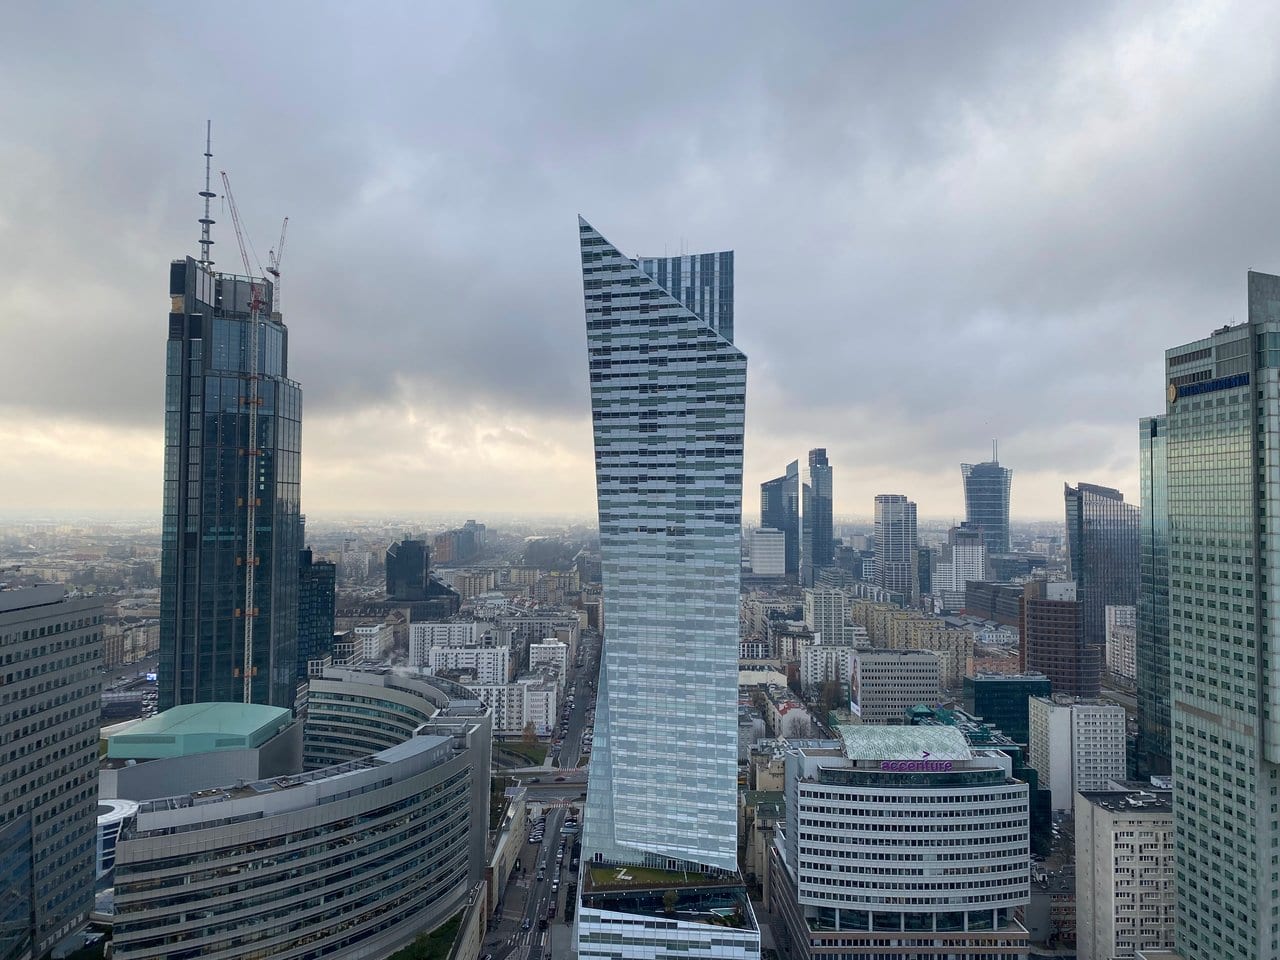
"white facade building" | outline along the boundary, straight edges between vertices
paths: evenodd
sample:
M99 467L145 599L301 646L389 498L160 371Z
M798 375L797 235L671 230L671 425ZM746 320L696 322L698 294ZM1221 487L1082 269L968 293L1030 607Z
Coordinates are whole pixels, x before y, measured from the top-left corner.
M560 676L562 685L567 677L569 652L568 645L550 638L540 642L529 644L529 668L533 671L548 669Z
M941 699L941 661L937 654L927 650L871 649L854 650L851 667L850 711L867 724L905 724L907 710L919 704L934 705Z
M431 673L436 674L446 671L473 671L475 682L481 684L503 684L511 679L510 646L500 643L490 635L484 635L477 644L462 646L433 646L427 652L426 669Z
M486 634L501 644L509 643L510 632L501 630L489 622L476 620L472 621L410 623L409 628L409 666L428 666L429 652L434 647L481 647Z
M1029 852L1030 818L1027 784L1011 778L1009 757L997 751L973 751L955 727L857 725L838 727L842 739L795 745L787 751L785 772L786 820L778 824L770 862L771 908L784 919L797 958L950 957L981 958L1026 956L1027 933L1015 915L1030 899Z
M1173 950L1176 925L1174 831L1171 791L1148 785L1112 784L1116 789L1076 793L1074 800L1076 871L1076 948L1078 960L1111 960L1134 956L1137 951Z
M1108 673L1120 680L1132 683L1136 681L1137 675L1136 662L1136 607L1132 605L1107 605L1105 609L1105 629L1106 661Z
M359 642L364 661L371 663L381 662L392 649L394 642L394 628L389 624L384 623L374 625L358 626L354 628L354 633Z
M1109 782L1123 780L1126 774L1126 715L1123 707L1115 703L1055 696L1029 698L1029 734L1030 764L1039 774L1041 788L1051 789L1053 811L1067 812L1073 809L1075 792L1094 791L1105 788Z
M853 642L854 632L848 616L849 602L845 593L839 589L819 588L805 588L803 596L803 613L805 626L816 635L820 634L823 642L835 645L847 645Z
M469 684L468 688L492 711L495 732L507 734L522 733L531 722L538 736L546 736L554 729L558 713L558 684L554 679L541 677L522 677L513 682L500 684Z
M752 573L758 576L785 576L785 532L767 527L753 530L750 537L750 560Z
M825 684L832 681L848 685L852 672L853 657L856 650L851 646L822 642L804 646L800 652L800 674L802 688L807 696L819 693Z

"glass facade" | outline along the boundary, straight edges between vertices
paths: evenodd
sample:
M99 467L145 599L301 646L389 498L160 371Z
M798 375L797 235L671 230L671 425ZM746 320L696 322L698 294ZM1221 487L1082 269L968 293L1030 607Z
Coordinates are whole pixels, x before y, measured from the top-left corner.
M583 841L585 861L736 870L738 602L746 358L732 343L733 253L631 261L582 219L580 225L604 595L608 606Z
M422 601L427 599L429 583L428 575L430 551L425 540L404 540L392 544L385 553L386 593L389 599L408 601Z
M335 623L336 565L326 561L314 561L312 552L309 548L301 551L299 557L298 629L297 654L297 678L300 682L308 677L308 660L318 659L331 652Z
M902 495L882 494L875 497L875 580L878 587L901 595L905 604L913 604L919 595L919 564L916 504Z
M267 280L212 273L189 258L171 264L169 331L167 347L159 701L161 711L182 703L243 700L245 616L254 617L252 702L293 707L297 666L298 562L302 542L299 499L302 388L287 377L288 335L279 315L270 312L272 288ZM257 436L248 437L252 398L251 303L255 291L266 300L258 321ZM255 557L245 558L249 500L255 503ZM245 563L256 564L253 610L246 610ZM249 451L256 452L256 476L249 480Z
M1001 466L997 460L988 462L961 465L966 505L966 520L969 526L981 527L989 556L1009 552L1009 516L1012 470Z
M1076 488L1064 484L1066 523L1066 541L1070 578L1076 582L1077 598L1082 604L1083 640L1086 646L1095 646L1105 651L1106 640L1105 609L1108 605L1135 606L1139 574L1139 509L1133 505L1124 502L1123 494L1116 490L1082 482Z
M802 493L801 581L804 586L814 586L815 571L832 564L833 556L833 485L832 470L824 448L809 450L807 474Z
M1142 777L1171 773L1170 730L1169 616L1169 527L1166 452L1167 417L1157 416L1140 419L1139 431L1141 496L1139 545L1140 555L1140 576L1136 615L1137 701L1138 727L1137 755L1138 771Z
M800 564L800 502L798 461L793 461L787 465L784 475L761 484L761 526L784 532L785 574L789 581L796 582L799 576Z
M1280 532L1270 520L1280 512L1280 372L1271 362L1269 343L1280 334L1280 277L1248 273L1248 323L1219 329L1211 337L1166 350L1167 407L1168 615L1177 902L1176 950L1187 960L1236 960L1280 956L1280 872L1276 862L1280 837L1280 709L1280 662L1273 645L1280 628L1280 597L1268 592L1267 582L1280 562Z

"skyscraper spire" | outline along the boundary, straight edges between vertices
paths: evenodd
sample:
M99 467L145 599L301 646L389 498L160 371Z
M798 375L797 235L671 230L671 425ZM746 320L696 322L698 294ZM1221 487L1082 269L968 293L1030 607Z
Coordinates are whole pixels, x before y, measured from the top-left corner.
M210 236L210 228L216 221L210 218L210 200L217 195L211 190L211 120L207 120L206 134L206 150L204 154L206 162L205 188L197 194L204 199L204 216L197 221L201 224L201 253L200 264L207 269L213 265L210 248L214 242Z

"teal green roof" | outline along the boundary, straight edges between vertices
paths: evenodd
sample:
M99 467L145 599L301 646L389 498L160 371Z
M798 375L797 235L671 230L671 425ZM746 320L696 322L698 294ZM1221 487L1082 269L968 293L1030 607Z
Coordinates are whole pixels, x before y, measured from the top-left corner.
M178 757L223 750L256 748L264 744L292 722L292 712L286 708L240 703L199 703L178 706L145 720L109 738L107 756L112 759L156 759Z

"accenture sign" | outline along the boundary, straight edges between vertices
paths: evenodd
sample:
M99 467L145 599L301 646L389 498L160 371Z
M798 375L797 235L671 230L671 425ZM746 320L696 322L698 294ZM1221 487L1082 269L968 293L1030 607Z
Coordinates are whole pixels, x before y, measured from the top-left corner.
M914 760L886 760L881 762L881 770L888 772L945 772L953 770L953 761L947 760L912 759Z

